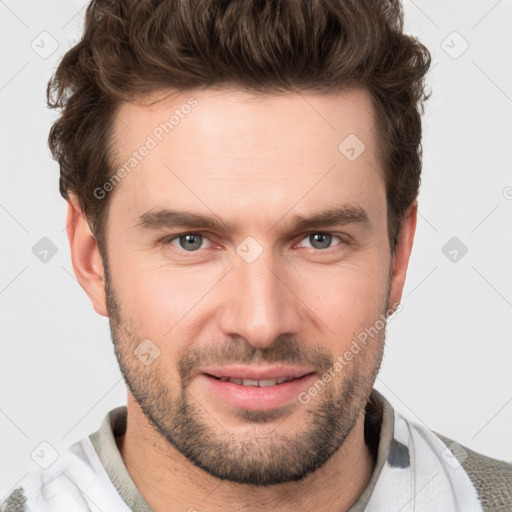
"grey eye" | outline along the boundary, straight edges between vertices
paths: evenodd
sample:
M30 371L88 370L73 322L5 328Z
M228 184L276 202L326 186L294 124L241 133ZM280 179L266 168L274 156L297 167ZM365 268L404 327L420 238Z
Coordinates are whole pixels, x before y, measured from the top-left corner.
M185 235L181 235L178 240L181 248L188 251L193 251L200 248L202 244L203 240L203 236L199 234L187 234Z
M315 233L308 236L312 247L316 249L325 249L330 247L332 240L333 236L329 234L321 233Z

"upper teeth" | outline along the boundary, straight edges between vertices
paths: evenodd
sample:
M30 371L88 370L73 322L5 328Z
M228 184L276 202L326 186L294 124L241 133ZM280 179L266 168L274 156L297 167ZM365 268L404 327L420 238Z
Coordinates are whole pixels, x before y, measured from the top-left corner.
M274 379L255 380L247 379L243 379L228 377L220 377L220 381L227 381L246 386L257 386L262 387L271 386L282 383L288 381L293 380L293 378L289 378L285 377Z

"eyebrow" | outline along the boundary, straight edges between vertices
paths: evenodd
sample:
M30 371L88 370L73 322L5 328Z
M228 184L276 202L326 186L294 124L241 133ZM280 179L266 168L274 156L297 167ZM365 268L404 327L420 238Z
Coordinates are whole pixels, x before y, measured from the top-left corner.
M182 211L167 209L151 210L138 217L134 227L151 230L156 230L175 227L188 228L208 229L223 233L235 231L236 227L233 223L224 221L215 216L209 216L193 212ZM301 215L294 215L290 223L292 230L304 230L316 228L322 226L329 227L359 224L368 226L370 224L368 214L362 207L347 205L333 208L307 216Z

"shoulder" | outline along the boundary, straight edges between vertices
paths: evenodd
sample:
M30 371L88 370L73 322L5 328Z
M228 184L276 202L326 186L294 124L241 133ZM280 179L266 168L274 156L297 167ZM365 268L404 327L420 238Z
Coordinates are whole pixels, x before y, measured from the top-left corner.
M33 471L29 471L19 484L4 497L0 499L0 512L33 512L37 511L68 512L70 503L74 511L104 510L129 510L116 489L102 464L102 460L109 462L116 454L115 434L125 431L127 414L126 406L120 406L107 413L99 430L75 443L62 452L56 460L49 467ZM124 467L121 456L117 452L117 467L121 469ZM125 469L125 481L130 478ZM102 453L103 459L98 456Z
M11 492L0 505L0 512L27 512L26 503L26 498L22 487L18 487Z
M73 510L87 511L91 510L87 505L86 495L82 494L81 489L85 488L89 493L94 477L94 471L91 466L88 454L94 448L87 446L87 439L80 441L61 453L58 457L50 466L36 470L29 471L18 485L6 496L0 501L0 512L24 512L47 511L55 512L64 510L67 505L73 505Z
M441 434L434 432L435 435L447 446L446 459L451 459L452 462L445 460L454 467L461 466L471 480L478 493L480 501L484 511L512 511L512 464L508 462L492 458L476 452Z

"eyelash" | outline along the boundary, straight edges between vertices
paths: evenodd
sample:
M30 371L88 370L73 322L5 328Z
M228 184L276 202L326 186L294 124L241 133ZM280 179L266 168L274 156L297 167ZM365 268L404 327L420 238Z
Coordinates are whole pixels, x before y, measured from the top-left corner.
M325 231L313 231L303 235L294 242L294 245L315 234L329 235L340 240L340 243L336 244L335 246L324 249L309 248L325 254L329 254L340 249L339 245L345 245L347 242L339 235ZM180 237L188 235L201 235L212 243L209 237L205 233L192 231L178 234L163 239L162 242L165 246L170 245L172 241L179 240ZM198 254L202 251L200 249L193 251L187 251L179 247L173 246L178 251L187 255L186 257L193 256Z

